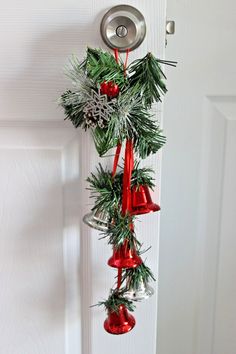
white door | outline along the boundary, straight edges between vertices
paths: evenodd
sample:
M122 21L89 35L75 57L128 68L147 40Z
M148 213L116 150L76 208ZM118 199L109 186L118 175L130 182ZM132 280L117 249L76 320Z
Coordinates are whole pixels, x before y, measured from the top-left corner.
M0 278L1 282L0 301L1 321L0 354L94 354L143 353L156 354L157 293L150 301L139 305L135 314L137 325L131 333L116 337L105 332L102 326L107 314L99 308L90 308L90 306L107 297L114 282L115 273L106 263L113 250L104 242L98 240L99 234L82 224L82 216L92 208L85 180L99 160L90 136L73 128L70 123L64 121L63 112L57 107L57 99L70 84L64 76L63 70L73 52L83 59L87 45L105 48L99 33L100 22L105 12L111 7L124 2L120 0L85 1L65 0L20 1L10 0L0 4L0 143L0 253ZM130 56L130 60L143 56L150 50L164 58L165 32L165 0L155 1L134 0L129 2L144 14L147 24L147 37L142 46ZM149 254L148 263L157 277L158 257L158 216L148 216L141 227L140 236L147 247L152 243L153 247ZM149 161L156 169L158 161L156 156Z
M63 121L63 114L57 107L56 101L67 85L62 70L72 52L82 58L87 45L105 48L100 38L99 25L104 12L113 6L124 2L119 0L84 1L64 0L21 1L9 0L0 4L0 103L0 278L1 282L0 301L1 324L0 354L131 354L234 354L236 350L235 335L235 299L233 237L235 208L233 199L235 188L234 154L235 150L235 74L234 20L235 6L233 1L180 1L168 0L168 17L176 21L177 32L168 42L166 58L179 61L178 68L167 72L169 93L165 103L164 126L169 141L163 152L160 248L158 217L149 214L139 227L139 236L146 246L153 245L148 257L148 263L158 277L155 296L148 301L138 305L135 314L137 324L133 331L126 335L115 337L103 331L104 311L89 306L106 297L114 279L114 273L105 263L112 253L106 243L98 240L98 233L82 224L82 217L90 208L85 179L99 161L89 136L73 129L70 124ZM136 7L144 14L147 25L147 37L141 47L132 54L130 60L144 55L150 50L163 59L165 51L166 0L129 0L129 4ZM159 171L159 163L156 156L146 161ZM160 185L160 171L156 179ZM157 284L159 289L157 312Z
M167 70L169 92L165 101L164 114L164 127L169 142L163 152L162 167L162 206L160 239L158 322L158 354L236 354L236 307L235 303L236 289L236 260L235 253L236 207L235 203L236 185L236 45L235 37L236 27L236 4L234 0L215 0L181 1L167 0L167 17L176 21L176 32L174 36L169 36L166 51L166 57L178 60L178 68L174 71Z

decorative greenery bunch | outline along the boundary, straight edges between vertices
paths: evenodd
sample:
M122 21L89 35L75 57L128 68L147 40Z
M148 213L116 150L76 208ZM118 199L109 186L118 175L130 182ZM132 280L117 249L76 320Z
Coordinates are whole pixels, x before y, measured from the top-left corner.
M176 63L159 60L149 52L144 58L137 60L130 64L126 70L126 75L124 75L124 64L121 60L118 64L112 54L101 50L88 48L86 57L81 63L75 56L71 60L70 65L67 69L67 74L72 81L74 87L73 90L68 90L60 97L60 104L64 109L66 119L70 120L76 128L81 126L84 130L91 128L92 133L97 150L100 156L104 155L112 148L116 146L118 142L122 142L126 139L133 139L135 151L139 157L145 158L151 154L156 152L162 147L166 140L162 133L158 123L148 110L151 106L153 102L161 101L161 94L167 91L164 81L165 76L161 68L160 64L164 63L170 65L174 65ZM112 82L118 87L115 93L111 96L102 94L102 85L108 82Z
M96 212L105 212L109 217L109 227L107 231L103 232L103 238L108 238L108 244L114 245L112 247L118 248L123 244L125 240L129 241L130 248L141 246L135 235L134 231L130 229L130 223L134 224L135 217L130 215L131 214L122 215L121 207L123 180L123 170L120 170L113 178L111 172L103 168L99 163L96 173L91 173L91 176L87 178L89 185L89 189L91 193L91 196L94 200L94 205L92 210ZM144 167L140 169L139 162L136 162L132 172L131 183L131 187L137 187L141 185L145 185L152 189L155 185L153 176L154 172L151 168Z

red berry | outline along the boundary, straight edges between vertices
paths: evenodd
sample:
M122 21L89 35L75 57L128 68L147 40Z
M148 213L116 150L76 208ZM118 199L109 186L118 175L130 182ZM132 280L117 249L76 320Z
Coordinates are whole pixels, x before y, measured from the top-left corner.
M114 98L118 96L120 89L119 91L119 87L115 82L111 81L107 82L105 81L103 82L102 82L100 86L100 90L101 94L105 94L111 98Z
M117 97L119 93L119 86L113 82L109 82L108 85L109 85L108 88L108 96L110 96L112 98Z
M108 94L108 84L105 80L104 82L102 82L100 86L100 90L101 94Z

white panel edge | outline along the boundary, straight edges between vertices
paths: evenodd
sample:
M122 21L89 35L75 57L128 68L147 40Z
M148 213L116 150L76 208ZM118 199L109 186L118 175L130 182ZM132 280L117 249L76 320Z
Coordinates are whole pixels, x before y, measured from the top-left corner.
M73 141L66 145L62 152L62 170L63 192L64 227L63 236L64 263L65 281L65 292L66 296L65 311L65 354L82 354L82 350L81 345L82 341L81 316L81 302L79 285L80 277L79 271L80 255L80 234L79 221L77 215L79 206L76 196L76 187L78 187L79 167L79 151L78 140L74 139ZM74 194L75 198L72 197Z
M220 234L220 205L216 206L218 209L216 217L217 231L215 235L211 240L206 240L209 235L207 232L207 223L209 200L207 200L209 187L208 183L209 173L209 165L211 161L211 145L219 136L213 134L215 129L217 130L216 124L221 124L220 129L221 139L218 139L220 148L218 156L218 166L217 171L222 172L217 181L217 188L215 188L215 193L218 193L218 205L222 198L222 193L224 174L224 168L226 135L227 121L231 119L231 114L226 114L230 112L226 108L225 104L230 103L236 104L236 96L219 96L209 95L205 97L203 112L203 126L201 146L202 146L201 159L202 162L200 174L199 199L199 209L200 213L199 218L201 225L199 225L199 235L197 252L196 257L196 277L197 281L196 308L196 348L195 353L200 354L205 353L214 354L213 350L214 340L214 329L217 281L218 277ZM229 106L234 107L234 105Z

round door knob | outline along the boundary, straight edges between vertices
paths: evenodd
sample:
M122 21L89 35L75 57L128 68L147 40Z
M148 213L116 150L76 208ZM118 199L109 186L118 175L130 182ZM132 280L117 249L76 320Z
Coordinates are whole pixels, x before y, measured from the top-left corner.
M145 37L146 31L146 25L145 20L143 16L140 11L133 7L128 5L119 5L110 9L104 16L101 23L101 34L103 39L107 46L113 49L116 48L120 51L124 51L128 49L132 50L138 47L143 41Z

